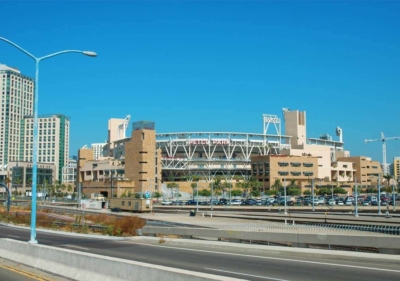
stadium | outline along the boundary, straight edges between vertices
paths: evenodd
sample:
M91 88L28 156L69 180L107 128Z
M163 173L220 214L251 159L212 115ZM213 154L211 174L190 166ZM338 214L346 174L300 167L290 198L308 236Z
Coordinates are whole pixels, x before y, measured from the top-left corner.
M282 149L290 149L290 142L291 136L286 136L281 134L281 119L274 115L263 114L263 134L236 132L196 132L164 133L156 135L156 142L157 148L161 149L162 157L162 178L166 181L190 181L195 178L210 182L213 178L218 176L226 180L230 180L234 178L245 178L250 175L251 165L251 157L256 155L279 154ZM268 131L273 131L273 133L268 133Z

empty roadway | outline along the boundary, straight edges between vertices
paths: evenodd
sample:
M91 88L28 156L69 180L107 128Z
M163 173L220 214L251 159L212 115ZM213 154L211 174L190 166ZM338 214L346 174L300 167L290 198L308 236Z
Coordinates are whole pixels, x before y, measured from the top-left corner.
M400 280L399 260L381 260L379 254L373 254L373 259L356 258L350 257L346 259L318 255L314 258L306 258L286 252L279 254L263 254L255 252L238 252L232 244L226 243L226 248L217 248L213 250L198 248L181 248L155 243L151 244L145 243L128 238L118 238L104 239L99 237L76 235L67 235L57 232L45 232L38 230L37 238L40 244L101 255L184 269L188 270L251 280L302 280L306 281L317 280L350 280L355 281L360 280ZM29 237L29 228L16 228L0 225L0 237L28 241Z

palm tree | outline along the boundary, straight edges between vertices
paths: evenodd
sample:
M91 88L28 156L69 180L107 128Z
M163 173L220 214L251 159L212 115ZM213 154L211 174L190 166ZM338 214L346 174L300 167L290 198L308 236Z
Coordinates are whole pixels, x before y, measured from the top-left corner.
M177 187L178 185L175 183L167 183L167 188L171 190L172 199L174 197L173 194L173 189Z
M387 174L382 177L385 178L387 183L387 186L390 186L390 181L393 177L389 174Z
M275 179L275 181L273 185L271 187L274 189L272 190L278 191L283 187L281 182L280 179Z

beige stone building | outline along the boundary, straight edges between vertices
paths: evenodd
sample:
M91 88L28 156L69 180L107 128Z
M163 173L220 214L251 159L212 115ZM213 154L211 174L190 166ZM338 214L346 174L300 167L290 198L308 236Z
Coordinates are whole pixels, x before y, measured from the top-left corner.
M161 159L155 143L155 127L154 122L141 121L133 123L132 136L125 139L125 154L127 157L119 160L111 157L98 160L94 160L93 149L80 149L78 153L78 182L82 187L82 192L86 194L96 193L100 193L107 197L120 197L129 193L152 193L159 191L161 182Z
M399 183L400 181L400 157L394 157L393 162L393 175L395 182L395 183Z
M311 156L299 156L277 155L266 155L262 156L258 156L252 157L252 175L260 181L267 190L272 188L276 180L280 180L282 184L286 179L287 185L292 179L296 181L296 185L303 188L314 178L318 178L318 158Z
M372 161L371 158L364 156L354 156L352 157L342 157L338 158L338 161L343 162L352 163L355 170L353 182L354 180L358 183L363 187L367 187L370 185L378 185L378 175L382 176L381 177L381 184L383 180L383 172L380 163L377 161Z
M319 138L307 138L306 125L306 112L301 112L297 110L284 112L285 126L285 134L292 136L290 149L283 149L280 154L298 156L304 156L304 155L316 157L318 158L318 177L324 179L331 181L331 163L336 161L338 157L350 156L349 152L344 150L344 144L342 140L342 132L340 128L336 128L337 135L339 136L339 140L335 141L327 134L323 135Z

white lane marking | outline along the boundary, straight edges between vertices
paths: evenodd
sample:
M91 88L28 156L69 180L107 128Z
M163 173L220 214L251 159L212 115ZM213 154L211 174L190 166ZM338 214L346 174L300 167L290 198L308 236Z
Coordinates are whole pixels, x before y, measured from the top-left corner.
M261 256L250 255L230 253L221 252L205 250L193 249L188 249L182 248L163 245L154 245L143 243L131 241L125 241L129 243L139 244L147 246L176 249L180 250L193 251L209 253L228 255L255 258L274 260L287 261L292 262L305 263L321 265L341 267L353 268L370 270L383 271L400 273L400 270L394 270L390 269L378 268L358 266L339 264L310 261L302 260L298 260L282 258L267 257ZM379 259L379 255L375 258Z
M71 248L75 248L85 250L89 250L88 248L72 245L62 245L62 246Z
M230 273L233 274L246 276L259 278L271 280L282 281L288 281L290 280L284 279L279 279L270 277L254 275L241 273L238 272L228 271L221 270L209 268L205 268L203 269L214 271L226 273Z
M7 235L7 236L15 238L21 238L19 236L11 235Z

